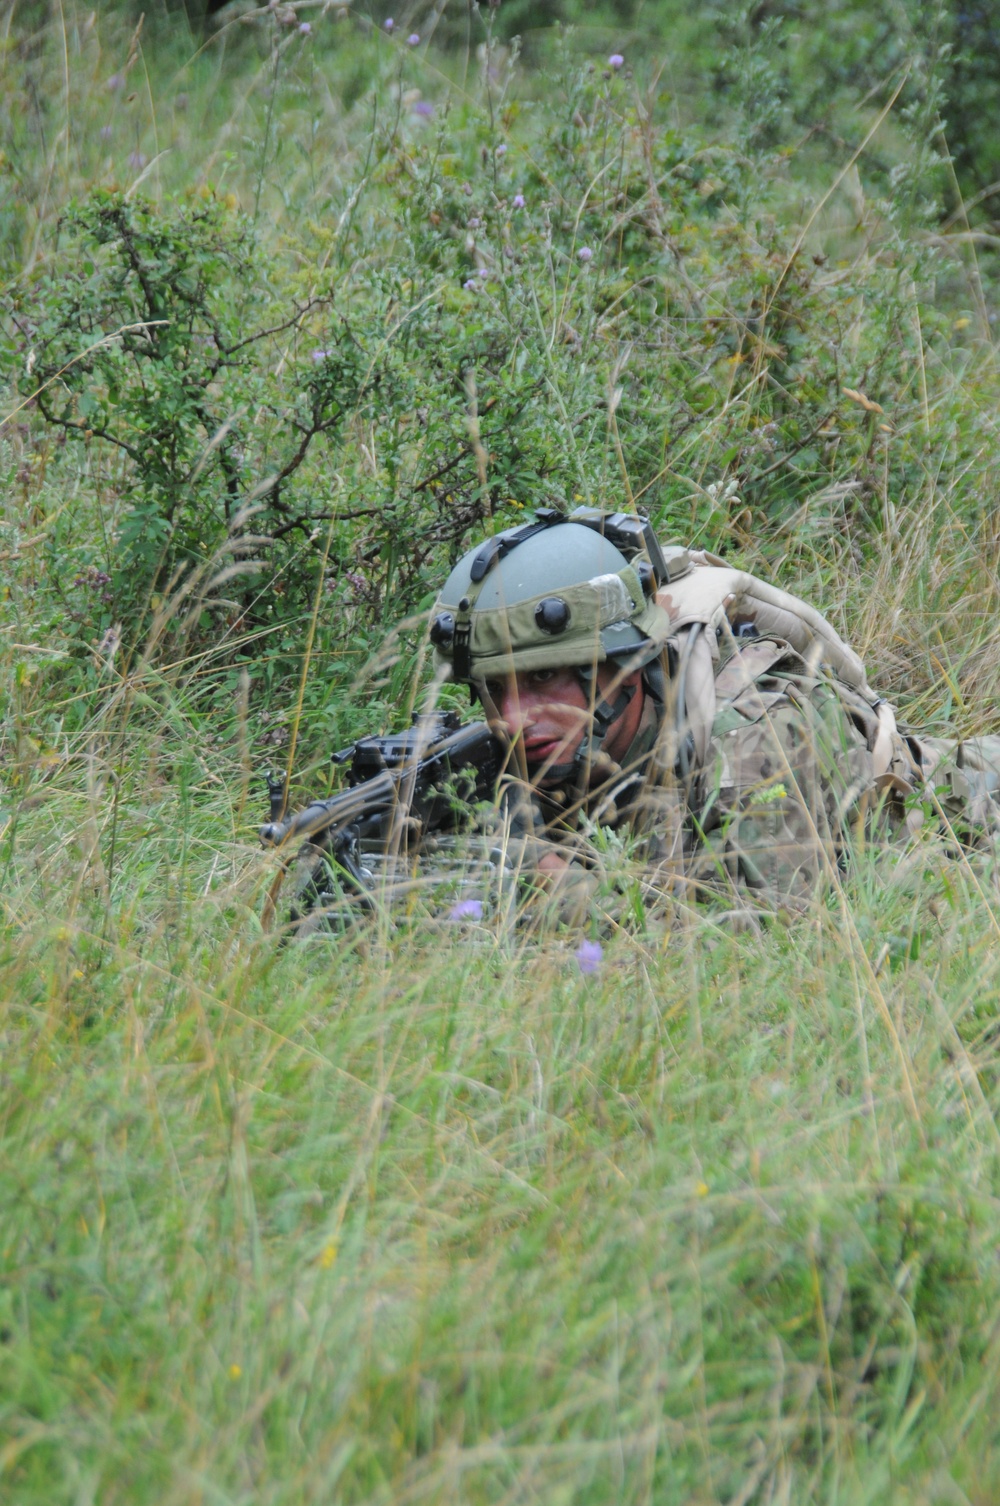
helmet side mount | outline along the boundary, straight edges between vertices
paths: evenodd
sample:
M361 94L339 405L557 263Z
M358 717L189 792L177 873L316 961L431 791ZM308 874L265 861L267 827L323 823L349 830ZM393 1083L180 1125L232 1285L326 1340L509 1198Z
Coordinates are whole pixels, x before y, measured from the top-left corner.
M471 615L471 604L468 596L464 596L459 604L458 614L454 624L452 639L452 659L454 676L459 680L466 681L471 678L471 636L472 632Z

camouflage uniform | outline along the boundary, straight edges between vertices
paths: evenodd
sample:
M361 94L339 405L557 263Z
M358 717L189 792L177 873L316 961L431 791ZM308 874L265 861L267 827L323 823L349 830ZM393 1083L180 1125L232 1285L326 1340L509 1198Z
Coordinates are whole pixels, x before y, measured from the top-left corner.
M644 762L644 784L635 820L650 836L650 854L660 886L693 893L743 888L763 903L798 906L831 879L840 866L847 843L856 838L912 833L922 824L926 802L961 839L980 843L994 835L1000 818L1000 737L985 737L964 742L916 737L894 731L890 765L881 769L874 753L881 726L870 700L836 678L811 668L788 644L773 638L738 644L716 674L716 709L705 748L686 782L676 779L676 739L662 736Z
M768 904L800 902L837 868L845 835L864 822L876 796L873 756L874 720L850 700L849 690L821 674L816 676L790 646L772 638L739 646L717 674L717 707L702 754L686 780L670 779L671 738L663 739L648 763L640 820L653 837L650 854L658 864L658 881L695 892L744 887Z

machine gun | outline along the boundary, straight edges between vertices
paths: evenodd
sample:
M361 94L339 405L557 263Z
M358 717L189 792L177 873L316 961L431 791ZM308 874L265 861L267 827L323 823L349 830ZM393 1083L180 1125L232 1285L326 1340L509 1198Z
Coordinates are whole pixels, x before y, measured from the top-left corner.
M426 715L415 714L412 728L400 734L363 738L332 756L335 764L348 764L347 788L286 818L284 810L285 780L268 776L271 820L259 829L263 844L281 849L302 838L295 856L296 879L290 917L295 926L309 913L350 896L370 908L374 877L362 860L366 852L406 851L414 842L436 833L454 831L466 821L472 804L493 798L502 763L499 745L485 722L463 724L455 711L439 711Z

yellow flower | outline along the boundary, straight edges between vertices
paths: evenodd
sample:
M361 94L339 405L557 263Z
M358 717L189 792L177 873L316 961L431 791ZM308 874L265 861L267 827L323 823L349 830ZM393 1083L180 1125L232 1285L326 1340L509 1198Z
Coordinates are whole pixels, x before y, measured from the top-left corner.
M229 1367L228 1374L230 1379L234 1381L240 1379L242 1372L241 1366L236 1363L232 1363Z
M767 805L788 798L787 788L783 783L778 782L772 785L754 792L749 799L749 805Z
M319 1263L322 1269L327 1270L333 1266L336 1260L339 1246L335 1242L331 1242L325 1247L320 1256Z
M705 1198L709 1193L709 1187L707 1183L700 1179L695 1188L698 1197Z

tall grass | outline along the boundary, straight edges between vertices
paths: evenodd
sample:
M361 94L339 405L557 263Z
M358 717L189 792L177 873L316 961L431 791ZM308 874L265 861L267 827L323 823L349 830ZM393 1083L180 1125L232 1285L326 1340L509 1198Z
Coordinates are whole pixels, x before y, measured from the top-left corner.
M4 711L0 849L0 1499L30 1502L786 1502L992 1504L1000 1492L1000 1300L996 1032L1000 922L994 857L929 830L910 846L868 847L808 913L737 931L721 903L646 914L628 850L603 856L610 897L588 930L450 918L449 892L427 888L354 931L290 946L263 922L279 869L257 844L262 766L297 748L292 793L322 788L330 742L387 722L418 694L419 631L392 636L394 594L335 595L308 571L294 613L266 576L254 588L273 615L225 620L227 541L135 622L117 625L102 573L131 473L97 446L63 446L28 407L1 427ZM647 500L664 530L716 544L826 607L912 721L961 734L996 729L995 361L966 254L880 201L835 224L836 194L802 231L852 146L820 185L774 158L736 163L725 140L678 141L638 188L629 176L666 127L641 128L657 63L596 82L575 59L509 85L505 142L551 205L524 240L524 270L496 294L546 395L538 432L553 451L564 445L594 496ZM263 16L204 43L159 30L155 56L118 13L64 7L6 15L5 75L27 103L5 138L21 189L2 242L10 285L59 273L56 222L68 198L109 175L163 199L209 179L261 222L276 285L317 233L361 215L366 241L348 243L352 268L386 263L415 232L393 183L424 147L384 152L374 185L371 123L399 113L401 68L426 68L420 88L455 113L453 151L472 182L499 83L469 57L392 43L361 21L311 9L312 40ZM359 421L319 478L404 501L408 495ZM620 248L581 273L577 214ZM588 184L610 160L622 186L595 207ZM604 944L598 970L584 975L575 954L584 934ZM626 320L630 276L653 292ZM469 447L470 487L496 462ZM916 160L901 126L891 145L908 171ZM665 173L688 183L672 207L663 200ZM456 445L472 420L461 389ZM431 266L417 238L408 267Z

